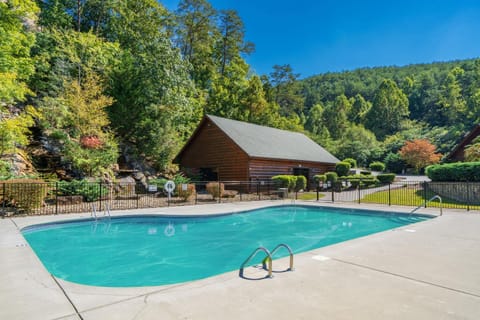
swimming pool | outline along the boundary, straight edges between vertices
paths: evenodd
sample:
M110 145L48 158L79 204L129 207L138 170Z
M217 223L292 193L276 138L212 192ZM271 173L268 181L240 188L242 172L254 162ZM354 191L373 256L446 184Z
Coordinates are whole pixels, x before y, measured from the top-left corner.
M247 257L260 245L272 250L278 243L287 243L294 253L298 253L378 232L429 219L430 216L401 214L373 211L303 206L268 207L240 213L211 217L124 216L96 221L92 219L70 222L31 226L23 229L22 233L49 272L59 278L77 283L98 286L123 287L164 285L199 279L238 269ZM281 250L274 258L288 254Z

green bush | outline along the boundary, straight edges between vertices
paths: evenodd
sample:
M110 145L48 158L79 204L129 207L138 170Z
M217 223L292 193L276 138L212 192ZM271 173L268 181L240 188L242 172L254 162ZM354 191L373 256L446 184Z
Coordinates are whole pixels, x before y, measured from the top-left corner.
M313 178L316 184L318 184L320 182L326 182L326 176L324 175L315 175Z
M301 176L296 176L295 191L305 190L306 188L307 180L305 176L299 175Z
M385 174L378 174L376 178L382 183L392 183L394 180L396 176L394 173L389 173Z
M402 172L406 167L406 162L401 158L400 154L396 153L391 153L390 151L384 159L385 165L386 165L386 169L390 172L397 173L402 173Z
M369 175L373 174L369 171L362 170L361 172L360 170L360 175Z
M342 162L346 162L350 163L351 168L356 168L357 166L357 161L355 159L351 158L347 158L342 161Z
M2 181L3 189L3 196L1 200L12 206L29 212L33 209L41 207L44 203L44 200L49 190L48 184L41 180L29 179L14 179L10 180Z
M374 162L373 162L369 165L369 169L373 171L377 171L382 172L385 170L385 164L381 162L377 161L376 161Z
M428 166L426 169L426 175L433 181L461 181L480 182L480 162L465 162L463 163L459 163L439 164Z
M338 180L338 176L336 172L327 172L325 173L326 179L326 180L332 183L332 184Z
M378 180L373 176L372 175L368 175L356 174L357 175L352 175L345 177L344 178L351 183L352 187L363 186L368 186L377 184Z
M89 202L97 201L100 197L108 195L108 189L101 184L96 182L91 182L84 180L73 180L69 182L67 181L62 181L58 182L58 189L59 195L67 196L80 195L83 197L84 201Z
M278 175L271 178L276 188L288 188L289 191L295 190L297 180L297 176L289 175Z
M340 176L344 176L348 175L348 174L350 170L351 166L349 162L338 162L335 169L337 174Z
M165 185L167 181L171 180L175 183L175 187L176 186L184 184L188 184L190 183L190 179L184 176L180 173L176 173L172 179L163 178L156 178L150 179L148 180L148 184L155 185L157 186L157 190L159 191L163 191L164 189L164 185ZM175 189L173 193L174 197L178 195L177 189Z

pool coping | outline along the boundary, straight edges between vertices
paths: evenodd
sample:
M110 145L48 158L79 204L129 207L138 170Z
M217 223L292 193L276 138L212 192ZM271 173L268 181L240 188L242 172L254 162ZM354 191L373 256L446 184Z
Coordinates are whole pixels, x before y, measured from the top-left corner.
M162 297L168 300L168 296L186 296L190 290L196 291L202 288L217 287L219 283L234 283L246 288L252 286L249 281L239 281L237 272L231 272L201 280L172 285L153 287L127 288L112 288L85 286L57 279L48 274L19 231L32 224L47 223L62 220L72 221L91 217L88 213L53 216L13 217L0 220L2 234L0 240L0 257L11 258L9 263L0 267L2 289L0 289L0 318L9 318L29 318L40 311L48 319L93 319L103 312L125 308L132 304L137 304L151 297ZM290 202L266 201L231 203L222 204L133 210L144 215L166 214L170 216L191 216L185 212L199 211L213 215L232 214L272 205L291 204ZM377 239L388 238L393 231L382 232L295 255L296 262L308 269L312 267L312 257L326 257L327 261L333 261L340 264L342 259L338 258L331 259L331 252L346 250L350 247ZM412 209L408 207L388 207L382 206L299 201L299 204L383 211L401 213L406 213ZM472 220L480 225L479 213L445 209L443 217L461 216L476 217ZM414 226L428 229L437 218L421 222ZM418 211L422 214L438 215L438 208L429 208ZM18 303L19 296L29 300L27 307L20 311L22 304ZM132 210L125 211L113 211L112 216L131 215ZM470 298L475 298L477 287L471 295L472 288L465 291ZM410 225L394 229L395 231L412 229ZM123 313L115 313L115 318L123 319ZM379 266L372 268L384 271L380 260ZM348 267L355 267L354 256ZM180 313L172 302L171 307ZM148 319L155 317L145 316L139 318ZM477 290L480 298L480 282ZM45 297L49 297L49 303L45 302ZM23 282L16 279L24 277ZM299 273L294 272L296 278ZM12 283L7 283L9 278ZM342 267L349 265L344 263Z

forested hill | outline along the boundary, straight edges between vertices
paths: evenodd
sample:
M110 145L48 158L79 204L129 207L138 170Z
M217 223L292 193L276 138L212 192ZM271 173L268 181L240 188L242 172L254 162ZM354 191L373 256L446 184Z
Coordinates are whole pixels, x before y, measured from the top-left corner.
M401 67L387 67L365 68L338 73L328 73L315 76L300 81L298 90L304 99L305 129L312 133L316 140L328 146L340 158L351 156L365 163L374 159L384 161L386 157L394 158L401 146L408 140L424 138L432 142L442 154L447 154L461 137L480 121L480 59L412 65Z
M152 173L176 170L170 163L206 113L278 128L304 132L341 159L354 157L361 166L377 160L399 168L402 164L398 151L406 141L418 138L428 139L443 153L447 153L459 138L480 119L480 60L473 60L395 67L364 69L340 73L329 73L301 80L289 64L272 66L272 72L267 75L255 75L245 58L254 52L254 44L245 39L245 25L235 10L217 10L206 0L181 0L176 10L170 12L157 0L100 1L96 0L23 0L19 1L0 1L0 177L18 174L18 163L27 158L38 168L56 170L58 175L68 174L77 177L113 176L120 164L124 169L147 170Z

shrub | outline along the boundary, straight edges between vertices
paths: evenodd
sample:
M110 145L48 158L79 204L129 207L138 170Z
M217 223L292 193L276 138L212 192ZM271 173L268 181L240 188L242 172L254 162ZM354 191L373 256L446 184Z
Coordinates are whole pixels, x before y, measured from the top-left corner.
M335 169L337 174L340 176L344 176L348 175L348 174L350 170L351 166L349 162L338 162Z
M332 183L332 184L338 180L338 176L336 172L327 172L325 173L326 179L326 180Z
M389 173L385 174L378 174L376 178L382 183L392 183L394 180L396 176L394 173Z
M355 174L357 175L352 175L345 177L351 184L352 187L365 186L373 185L377 183L378 181L374 176L370 175L369 175Z
M294 190L296 186L297 176L289 175L278 175L271 178L276 188L286 188L290 191Z
M222 195L224 191L224 184L222 183L214 182L210 182L206 184L206 189L208 193L212 195L214 199L216 198L220 198Z
M357 166L357 161L355 159L351 158L347 158L342 161L343 162L348 162L350 164L351 168L356 168Z
M80 195L83 197L84 201L89 202L97 201L100 197L108 194L108 189L99 183L86 181L87 180L72 180L71 182L63 181L58 182L58 189L59 195L69 196Z
M307 182L307 180L305 176L299 175L300 176L296 176L295 191L305 190Z
M320 182L325 182L326 180L326 176L324 175L315 175L313 178L315 182L316 183L318 184Z
M384 160L386 167L386 168L389 172L398 173L402 173L402 172L406 167L406 163L401 157L398 153L388 153Z
M14 179L10 180L2 181L4 191L2 200L18 208L24 210L29 213L32 209L41 207L44 203L44 200L49 190L48 186L43 180L27 179Z
M360 175L369 175L373 174L369 171L362 170L361 172L360 170Z
M372 162L369 166L369 169L373 171L377 171L382 172L385 170L385 164L381 162L377 161L376 162Z
M431 165L426 168L426 173L429 178L433 181L463 181L480 182L480 162L465 162L463 163L452 163L440 165Z
M185 201L189 201L195 198L196 192L195 184L180 184L176 186L178 196L184 200ZM182 187L185 185L186 185L186 190ZM218 187L218 182L217 184L217 189Z

